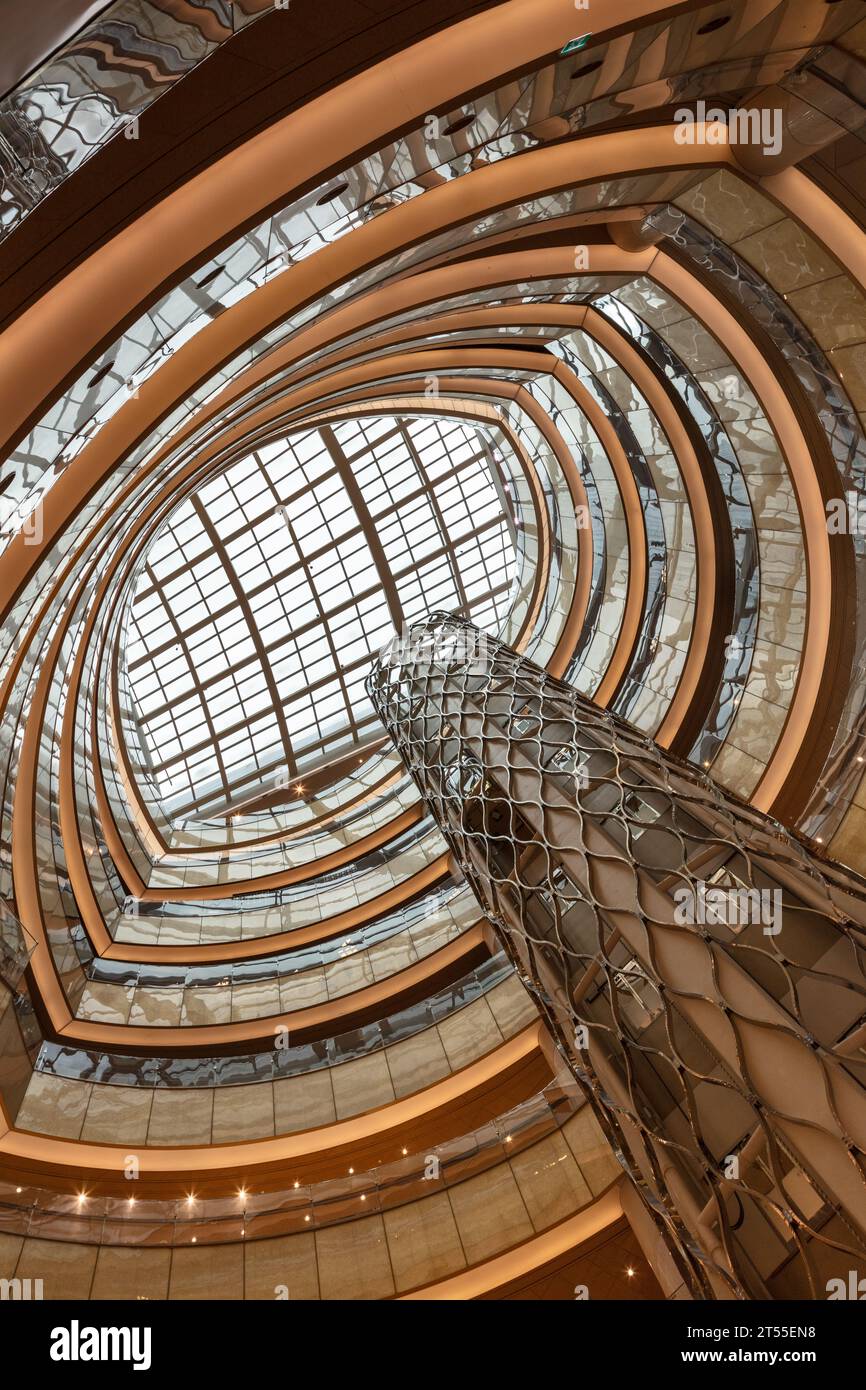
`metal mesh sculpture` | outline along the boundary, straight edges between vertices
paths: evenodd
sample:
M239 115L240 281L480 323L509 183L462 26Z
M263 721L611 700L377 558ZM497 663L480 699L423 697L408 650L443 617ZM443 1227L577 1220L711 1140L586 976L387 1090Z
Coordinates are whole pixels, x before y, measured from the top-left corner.
M368 692L475 893L536 1000L663 1238L686 1294L700 1298L824 1298L833 1280L866 1274L866 928L866 884L840 866L819 859L795 836L518 654L450 614L434 613L384 650L367 680Z

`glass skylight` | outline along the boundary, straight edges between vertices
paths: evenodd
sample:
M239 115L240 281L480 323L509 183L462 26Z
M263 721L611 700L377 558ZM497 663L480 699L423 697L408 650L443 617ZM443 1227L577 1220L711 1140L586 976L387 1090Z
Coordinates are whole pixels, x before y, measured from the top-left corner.
M131 687L158 786L172 814L231 806L282 775L288 780L379 735L379 725L362 685L372 657L392 632L437 607L464 613L483 628L495 632L508 611L515 568L514 530L502 486L504 461L486 432L456 419L375 417L344 421L263 446L209 482L175 511L150 548L131 604L125 649Z

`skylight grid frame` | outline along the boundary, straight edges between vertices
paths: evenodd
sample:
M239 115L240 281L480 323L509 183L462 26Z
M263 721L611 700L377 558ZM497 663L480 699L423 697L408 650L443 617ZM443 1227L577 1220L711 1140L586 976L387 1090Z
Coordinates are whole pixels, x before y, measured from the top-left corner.
M514 540L494 478L494 451L486 435L461 420L424 416L350 419L263 445L208 482L184 502L159 534L132 603L128 649L129 671L157 779L168 799L184 798L186 811L194 810L203 787L212 805L215 782L224 805L232 804L239 784L287 767L289 774L368 738L375 718L362 687L370 660L395 628L436 603L448 605L480 621L498 623L510 598L511 581L502 582Z

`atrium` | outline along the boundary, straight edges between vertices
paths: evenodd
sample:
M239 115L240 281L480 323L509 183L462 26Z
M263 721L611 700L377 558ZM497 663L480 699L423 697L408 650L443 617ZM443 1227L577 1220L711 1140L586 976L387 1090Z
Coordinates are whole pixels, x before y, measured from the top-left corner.
M54 1301L821 1301L866 1289L866 525L866 6L862 0L333 0L69 0L9 7L0 66L0 1297Z

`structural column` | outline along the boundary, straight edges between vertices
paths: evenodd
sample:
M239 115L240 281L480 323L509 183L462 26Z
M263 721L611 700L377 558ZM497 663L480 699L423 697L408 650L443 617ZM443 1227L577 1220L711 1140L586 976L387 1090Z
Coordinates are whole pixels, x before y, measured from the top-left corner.
M669 755L644 735L462 620L437 612L396 639L380 657L367 682L375 706L487 915L537 1002L693 1297L826 1298L829 1279L866 1274L866 883L842 867L816 858L791 832L720 789L702 771Z

